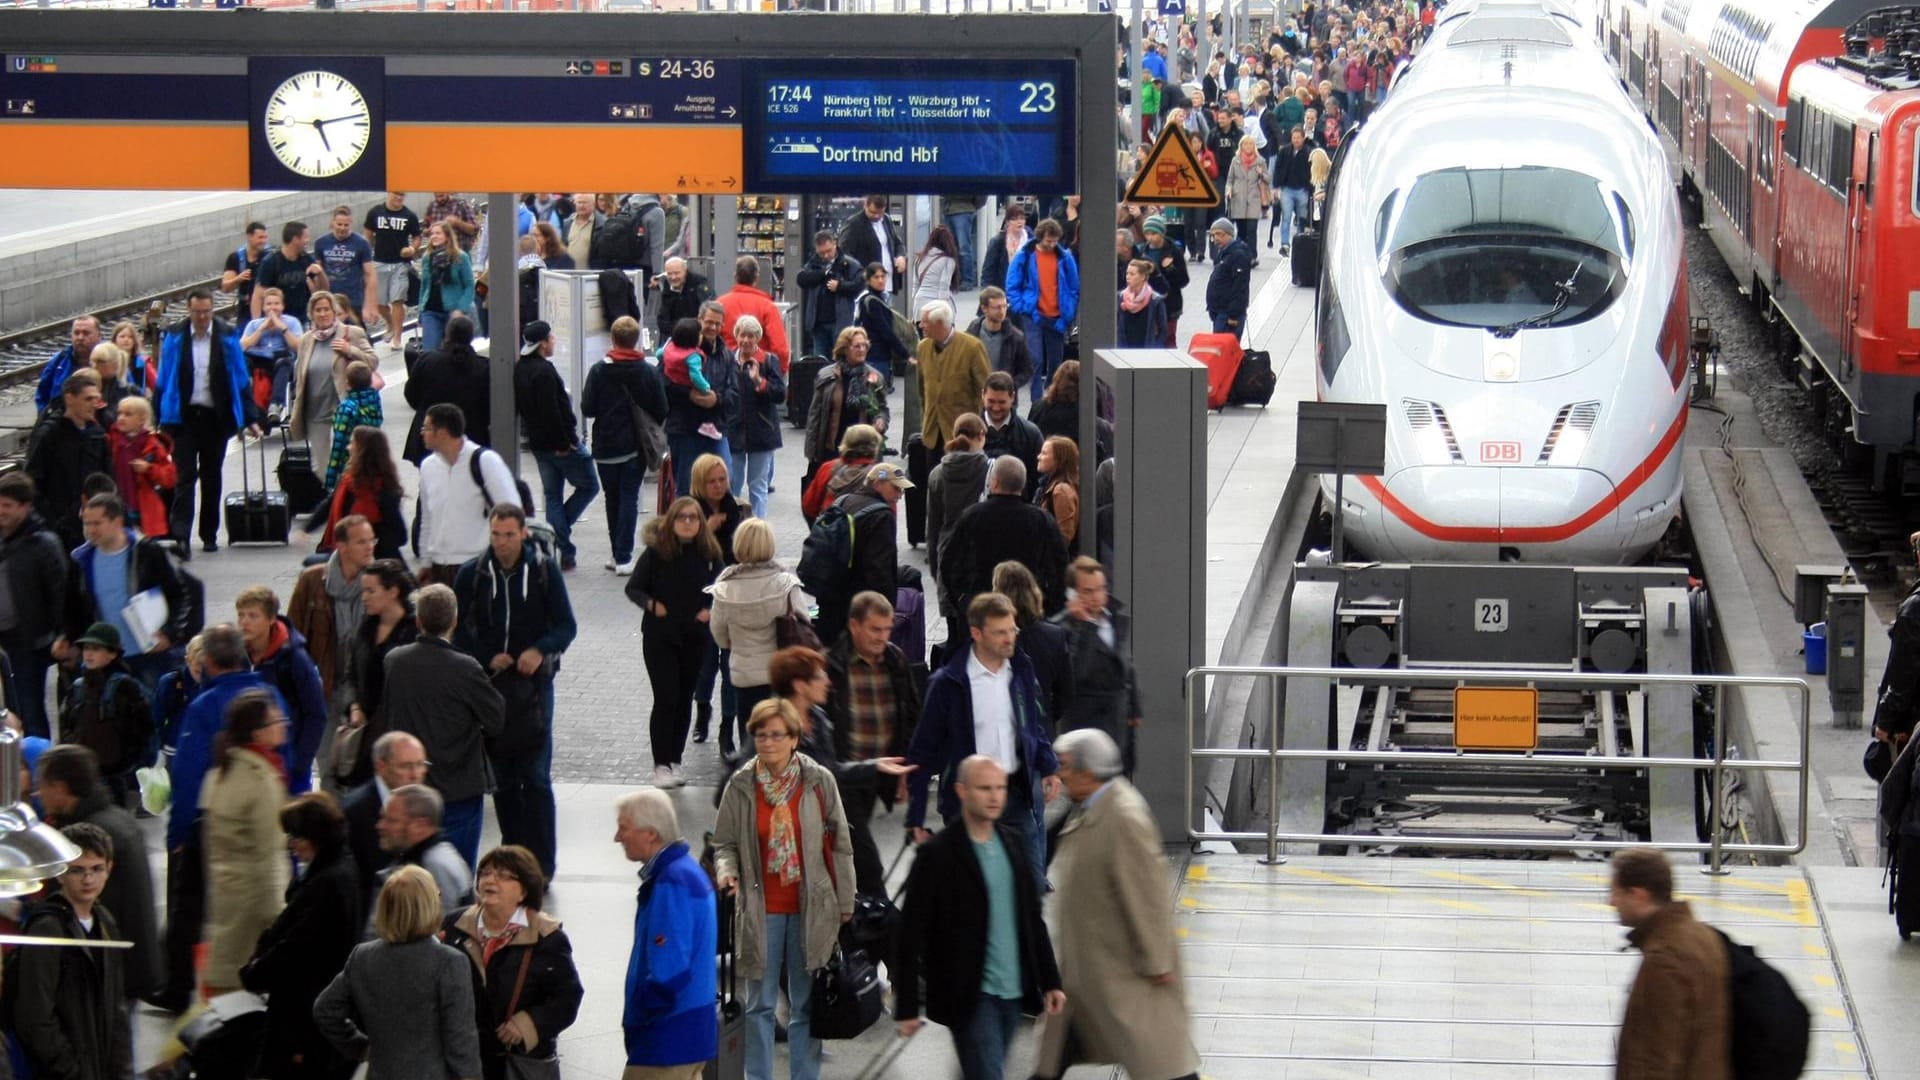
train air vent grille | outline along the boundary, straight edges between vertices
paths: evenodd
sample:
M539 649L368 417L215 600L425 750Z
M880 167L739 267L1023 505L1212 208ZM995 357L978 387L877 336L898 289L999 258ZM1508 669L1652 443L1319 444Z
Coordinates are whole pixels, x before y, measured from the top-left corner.
M1453 430L1442 407L1436 403L1412 398L1403 399L1403 409L1409 428L1418 434L1434 429L1444 441L1450 459L1455 463L1463 462L1464 458Z
M1590 437L1597 426L1601 403L1595 401L1566 404L1559 410L1536 462L1542 465L1550 463L1555 449L1567 431L1578 432L1582 446Z

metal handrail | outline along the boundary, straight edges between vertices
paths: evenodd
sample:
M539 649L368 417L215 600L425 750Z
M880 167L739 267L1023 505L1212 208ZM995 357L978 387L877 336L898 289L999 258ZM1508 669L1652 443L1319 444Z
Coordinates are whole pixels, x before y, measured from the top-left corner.
M1414 845L1437 848L1586 851L1649 847L1672 852L1710 853L1705 873L1724 875L1723 854L1792 855L1804 851L1808 836L1811 689L1805 680L1797 677L1669 674L1608 674L1553 670L1387 669L1308 667L1203 666L1191 669L1185 676L1187 736L1185 824L1190 842L1266 840L1268 863L1281 863L1280 843L1339 844L1357 846ZM1280 747L1282 693L1277 686L1270 703L1266 748L1196 746L1203 705L1202 682L1210 676L1249 678L1281 685L1291 678L1327 679L1336 684L1432 683L1644 688L1658 686L1712 687L1714 702L1713 757L1707 758L1580 756L1518 751L1512 753L1287 749ZM1709 821L1714 823L1710 842L1632 842L1423 835L1419 837L1280 832L1278 811L1280 762L1290 759L1335 761L1343 763L1457 765L1479 768L1642 769L1665 768L1710 769ZM1728 770L1794 771L1798 782L1797 834L1793 844L1723 843L1718 825L1724 772ZM1728 687L1775 687L1797 693L1801 718L1798 761L1726 759L1724 695ZM1265 759L1268 763L1268 828L1263 832L1205 830L1193 821L1195 762L1201 759Z

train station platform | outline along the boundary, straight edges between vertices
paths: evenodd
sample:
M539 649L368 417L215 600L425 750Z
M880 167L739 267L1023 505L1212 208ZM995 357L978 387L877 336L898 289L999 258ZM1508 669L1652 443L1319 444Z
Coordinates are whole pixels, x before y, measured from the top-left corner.
M22 330L220 274L225 259L243 243L245 224L256 219L269 225L270 238L277 244L279 227L289 220L307 221L316 236L326 229L326 213L344 201L361 215L382 193L342 193L63 191L0 189L0 334Z

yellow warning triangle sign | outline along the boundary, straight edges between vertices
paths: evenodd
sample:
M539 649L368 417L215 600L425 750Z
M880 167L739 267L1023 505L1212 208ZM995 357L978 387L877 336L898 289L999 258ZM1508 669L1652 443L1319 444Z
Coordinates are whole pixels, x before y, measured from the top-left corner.
M1184 129L1176 125L1167 125L1156 140L1145 163L1126 191L1124 201L1130 203L1190 207L1212 207L1221 202L1218 189L1187 144Z

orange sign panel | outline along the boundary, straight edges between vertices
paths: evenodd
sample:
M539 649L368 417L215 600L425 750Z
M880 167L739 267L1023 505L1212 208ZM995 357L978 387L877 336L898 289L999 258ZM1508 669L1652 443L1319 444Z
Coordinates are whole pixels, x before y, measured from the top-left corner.
M1457 750L1533 750L1538 746L1538 690L1530 687L1457 687L1454 692L1454 740Z
M1204 208L1217 205L1220 200L1219 191L1187 144L1183 129L1176 125L1167 125L1156 140L1145 163L1126 191L1124 202Z

